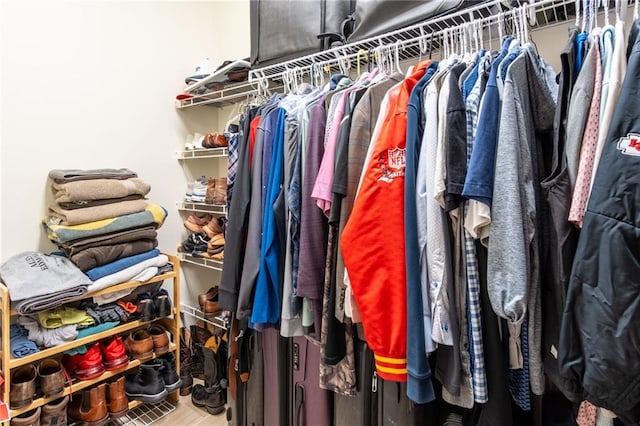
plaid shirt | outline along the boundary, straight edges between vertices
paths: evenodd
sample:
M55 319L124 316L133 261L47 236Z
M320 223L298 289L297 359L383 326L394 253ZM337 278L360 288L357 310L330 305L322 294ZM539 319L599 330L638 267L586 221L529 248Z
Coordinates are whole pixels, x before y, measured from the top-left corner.
M480 294L480 287L477 256L474 239L465 228L465 248L467 283L467 309L468 335L474 399L476 403L486 403L488 399L486 375L484 361L481 315ZM487 66L490 56L484 55L479 60L477 70L477 79L466 99L467 161L467 165L471 158L477 125L477 118L480 100L487 78ZM464 202L464 217L466 217L468 208L468 202Z
M227 173L227 209L229 208L231 201L233 186L235 182L238 166L239 135L238 133L224 133L228 141L228 150Z

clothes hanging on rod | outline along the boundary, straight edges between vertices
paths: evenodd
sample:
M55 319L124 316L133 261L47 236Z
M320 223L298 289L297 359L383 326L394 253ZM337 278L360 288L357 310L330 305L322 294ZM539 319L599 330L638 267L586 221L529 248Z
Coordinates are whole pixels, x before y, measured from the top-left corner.
M551 392L563 409L545 415L575 418L571 404L586 400L613 411L629 424L635 424L637 400L620 396L634 385L618 375L616 382L584 376L591 369L581 332L595 332L602 323L614 330L617 320L601 305L596 316L585 313L594 307L576 270L597 281L601 274L589 259L596 256L611 265L610 292L622 289L611 272L625 267L603 251L610 233L618 237L619 251L632 247L630 234L615 233L624 226L601 215L623 218L627 212L606 197L613 188L621 187L620 172L631 182L631 154L618 161L619 151L633 154L637 130L621 117L621 101L632 102L616 84L617 80L634 89L619 55L627 44L613 27L593 30L586 37L573 27L560 57L562 68L558 78L521 29L515 37L505 37L498 52L471 49L472 42L452 43L450 56L418 63L401 76L392 55L379 48L378 67L355 78L340 74L321 87L291 82L288 93L272 95L262 105L246 110L240 122L238 166L229 216L219 304L258 331L275 327L283 337L304 336L321 349L320 387L345 395L356 393L355 324L361 324L366 342L373 351L377 376L387 381L407 381L406 395L419 405L434 401L445 412L459 406L468 424L492 425L529 424L543 394ZM628 365L635 325L625 328L628 347L617 346L616 355L597 354L615 366ZM634 191L618 199L632 203ZM603 392L603 381L618 394ZM602 239L599 245L587 244L595 236ZM611 309L628 306L616 299ZM602 157L596 161L603 133ZM611 108L610 127L604 117ZM573 225L584 223L582 233Z

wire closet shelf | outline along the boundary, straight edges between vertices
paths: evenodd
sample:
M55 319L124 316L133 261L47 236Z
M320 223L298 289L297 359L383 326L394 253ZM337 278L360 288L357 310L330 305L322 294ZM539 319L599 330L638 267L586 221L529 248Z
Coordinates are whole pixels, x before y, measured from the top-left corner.
M465 9L450 13L404 28L356 42L334 47L324 51L291 60L254 69L249 72L249 81L268 88L268 81L280 81L285 83L293 78L312 77L329 69L337 69L347 73L359 65L365 65L371 56L390 53L398 57L400 61L422 57L428 57L429 52L441 50L445 39L462 30L477 31L484 40L498 39L500 25L508 33L512 33L517 21L526 16L528 29L537 29L559 23L567 22L571 17L575 17L576 0L541 0L530 2L519 1L491 0Z

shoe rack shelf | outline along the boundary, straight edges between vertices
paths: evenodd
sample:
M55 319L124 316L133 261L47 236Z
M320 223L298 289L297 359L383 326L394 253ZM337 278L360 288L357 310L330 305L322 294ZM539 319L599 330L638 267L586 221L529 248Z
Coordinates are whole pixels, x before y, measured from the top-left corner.
M223 266L223 262L217 260L205 258L197 257L187 253L178 253L177 255L182 262L193 264L201 266L218 271L222 271Z
M181 109L201 105L223 106L228 105L245 100L250 95L257 93L257 84L247 81L234 84L228 84L218 90L212 90L200 95L195 95L191 98L175 101L176 108Z
M173 266L173 271L156 276L145 282L129 282L118 284L95 292L87 293L76 300L80 300L128 289L132 289L145 285L171 279L173 289L172 308L172 315L168 317L158 318L148 322L137 320L126 322L111 329L107 330L53 347L43 349L33 354L20 358L12 357L9 344L10 338L10 326L13 318L17 316L17 312L10 307L10 296L8 288L0 282L0 309L2 309L1 325L2 351L0 355L1 368L4 378L4 382L1 388L2 400L8 405L10 400L11 378L11 370L20 366L32 363L36 366L39 361L49 358L58 358L66 351L83 345L90 344L111 336L124 334L135 329L145 327L154 322L160 322L171 334L174 342L179 341L180 331L180 258L174 255L167 254L169 261ZM79 380L64 388L63 394L50 397L42 397L34 398L33 402L27 406L9 410L13 417L48 403L65 395L69 395L78 391L105 381L113 377L131 370L139 366L141 361L133 358L126 366L112 371L105 371L100 377L90 380ZM180 363L178 346L171 342L169 351L175 353L177 373L179 373ZM169 394L170 400L175 403L178 399L179 389ZM130 401L130 407L139 405L138 401ZM150 359L155 358L155 353Z
M184 314L203 321L221 329L225 330L229 328L230 324L229 322L229 318L225 316L221 313L217 315L211 316L206 315L201 309L182 303L181 308L181 312Z
M227 214L227 210L226 205L214 204L201 203L185 201L178 201L176 204L178 210L184 211L206 213L223 216Z
M176 155L179 160L184 160L206 158L219 158L228 157L228 148L202 148L200 149L184 150L180 151L176 151Z

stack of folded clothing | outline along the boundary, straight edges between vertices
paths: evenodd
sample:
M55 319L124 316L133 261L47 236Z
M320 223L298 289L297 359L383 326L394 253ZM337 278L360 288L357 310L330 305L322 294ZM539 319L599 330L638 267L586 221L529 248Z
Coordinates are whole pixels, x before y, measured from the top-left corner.
M224 248L225 242L224 233L226 225L226 219L223 217L216 217L210 214L191 214L184 223L185 227L191 232L185 241L182 242L178 248L178 252L188 253L196 257L208 258L216 260L222 261L224 257Z
M150 185L139 178L136 173L128 169L96 169L92 170L53 170L49 172L55 204L49 207L49 215L42 221L49 239L92 281L87 289L90 293L119 283L130 281L144 281L152 277L158 272L158 268L167 264L168 258L157 250L157 230L164 222L168 211L160 206L147 202L145 197L150 191ZM121 292L113 297L122 297Z

